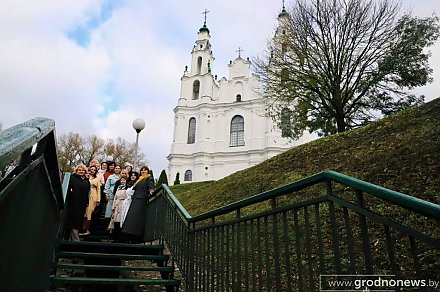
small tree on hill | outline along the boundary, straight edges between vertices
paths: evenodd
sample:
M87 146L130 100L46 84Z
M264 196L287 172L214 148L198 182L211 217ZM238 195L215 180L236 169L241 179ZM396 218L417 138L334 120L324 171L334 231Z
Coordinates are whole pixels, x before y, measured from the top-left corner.
M180 178L179 180L180 173L178 173L180 172L176 173L175 182L174 180L174 185L176 185L180 184Z
M168 181L166 172L167 171L163 170L162 171L160 174L158 182L158 186L163 185L161 184L165 184L168 185Z

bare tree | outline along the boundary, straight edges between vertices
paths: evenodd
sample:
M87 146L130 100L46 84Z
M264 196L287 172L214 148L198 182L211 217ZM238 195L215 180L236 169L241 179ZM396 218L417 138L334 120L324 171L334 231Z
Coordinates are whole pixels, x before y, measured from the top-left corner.
M108 156L112 156L114 161L118 164L122 165L127 162L133 163L135 158L135 147L136 147L135 143L131 143L123 139L118 137L115 141L111 139L107 141L104 147L104 153ZM138 161L139 161L138 165L145 163L145 155L138 148Z
M85 165L89 165L91 161L91 160L96 159L100 160L104 159L102 152L104 148L105 142L102 138L97 137L96 135L91 135L93 136L89 136L84 139L85 145L84 143L82 156L83 155L81 160Z
M127 142L127 141L119 137L115 140L110 140L106 141L100 138L95 135L84 137L77 133L68 133L58 137L58 142L57 144L60 169L63 172L70 172L74 166L80 163L83 164L88 165L92 159L97 159L100 161L104 161L107 157L112 156L115 162L122 165L126 162L133 162L135 154L135 144ZM138 157L139 163L145 163L145 156L139 148L139 153Z
M80 163L84 163L81 159L83 155L84 146L85 142L83 137L81 137L78 133L74 133L70 132L70 133L63 135L59 136L57 140L57 148L60 171L65 172L71 172L76 164Z
M267 52L254 60L256 70L261 76L270 114L277 120L285 135L297 138L306 130L324 135L340 132L365 124L377 118L423 102L424 97L411 94L409 90L432 81L428 60L430 53L424 49L434 44L439 35L438 17L434 16L422 19L404 15L399 18L400 5L388 0L297 0L289 13L284 11L279 15L280 25L273 40L269 43Z

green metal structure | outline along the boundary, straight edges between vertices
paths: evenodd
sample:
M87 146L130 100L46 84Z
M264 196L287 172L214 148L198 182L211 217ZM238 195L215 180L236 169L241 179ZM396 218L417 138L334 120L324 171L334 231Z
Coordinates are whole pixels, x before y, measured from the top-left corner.
M173 278L173 268L166 265L168 257L161 252L167 246L183 277L182 282L184 291L313 291L333 289L322 282L322 277L330 275L391 275L405 279L437 279L440 274L440 206L332 171L326 171L196 216L189 214L166 185L160 186L149 200L144 239L148 241L159 239L159 245L144 248L113 243L73 243L59 240L57 235L62 224L63 194L57 161L54 122L43 118L38 118L0 132L0 170L7 169L7 175L0 180L0 281L2 291L46 291L50 284L65 283L80 285L135 285L153 283L166 285L168 291L179 289L180 281ZM162 273L162 279L145 280L137 279L78 277L57 277L50 267L90 271L153 270ZM131 268L121 265L121 260L146 258L157 262L157 266ZM57 262L60 257L77 257L86 259L83 264ZM96 258L109 260L104 265L101 260L95 262Z
M162 185L149 205L147 222L151 228L146 233L145 239L160 237L168 244L174 257L185 277L187 291L314 291L329 289L320 279L327 275L394 275L405 279L420 278L438 279L440 272L440 206L332 171L325 171L295 182L193 217L183 207L166 185Z
M60 174L58 166L55 137L55 121L43 118L37 118L0 132L0 168L3 178L0 182L0 287L1 291L46 291L58 229L60 224L63 201Z

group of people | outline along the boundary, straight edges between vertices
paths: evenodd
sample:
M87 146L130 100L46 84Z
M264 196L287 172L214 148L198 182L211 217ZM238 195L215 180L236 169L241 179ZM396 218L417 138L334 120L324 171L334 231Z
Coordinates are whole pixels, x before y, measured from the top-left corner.
M109 231L115 241L142 243L143 239L148 197L154 192L154 181L147 166L142 166L139 173L135 172L131 164L126 163L124 168L114 162L104 162L100 163L95 159L90 162L89 168L82 164L75 167L74 172L70 177L66 197L64 229L64 239L80 241L80 229L84 235L90 234L89 227L94 224L93 220L100 220L101 214L104 214L105 221Z

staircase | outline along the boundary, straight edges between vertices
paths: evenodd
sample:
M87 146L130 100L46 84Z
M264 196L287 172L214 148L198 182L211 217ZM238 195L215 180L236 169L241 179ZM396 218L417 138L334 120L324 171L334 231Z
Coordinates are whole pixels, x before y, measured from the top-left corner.
M169 256L163 253L165 247L161 244L151 245L99 242L79 241L79 242L60 240L57 244L55 255L55 260L52 267L53 271L50 277L50 291L170 291L179 291L180 280L174 278L174 266L168 266Z

